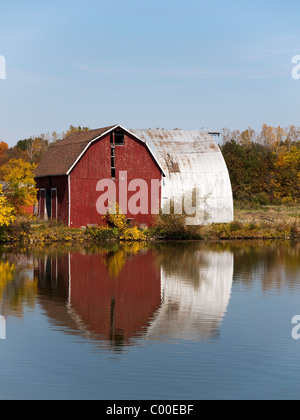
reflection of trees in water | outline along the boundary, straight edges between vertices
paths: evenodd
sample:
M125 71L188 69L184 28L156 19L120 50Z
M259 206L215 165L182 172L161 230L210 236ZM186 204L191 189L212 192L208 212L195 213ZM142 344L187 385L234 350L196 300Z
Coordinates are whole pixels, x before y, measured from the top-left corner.
M25 307L31 309L35 307L37 290L37 281L33 276L33 270L32 259L28 259L26 255L9 253L1 256L3 260L0 261L0 314L7 316L12 315L20 317L23 316Z
M106 249L101 250L101 253L104 264L108 267L109 274L113 277L118 277L127 261L129 257L136 255L140 251L148 248L147 244L140 242L136 242L132 243L125 243L121 245L116 245L112 248L106 250Z
M293 290L295 287L300 288L300 243L295 243L289 242L268 242L270 243L260 242L234 243L229 246L234 254L235 266L235 270L234 281L243 283L250 286L255 281L260 280L263 291L279 290L283 287Z
M266 291L286 287L292 290L296 287L300 287L300 242L296 243L288 241L284 242L280 241L223 241L225 242L207 243L189 243L186 248L184 244L179 243L167 248L161 255L160 259L166 271L171 273L173 268L184 270L186 276L197 281L197 273L193 264L198 260L200 264L204 254L198 255L191 253L189 256L189 250L198 249L220 252L228 251L233 253L234 257L234 282L239 282L250 286L254 281L261 280L262 289Z
M204 275L205 267L211 267L212 262L207 259L208 252L221 253L226 251L222 244L212 245L200 242L174 242L166 244L157 247L157 261L163 268L165 273L170 276L175 273L178 274L182 274L183 280L193 284L195 288L198 288Z

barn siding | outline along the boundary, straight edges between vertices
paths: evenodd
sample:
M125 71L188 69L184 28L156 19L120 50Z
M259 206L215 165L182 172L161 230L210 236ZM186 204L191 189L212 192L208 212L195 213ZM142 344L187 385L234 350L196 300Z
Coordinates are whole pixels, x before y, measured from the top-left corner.
M96 209L96 204L101 193L96 191L97 183L103 179L111 179L111 152L110 135L108 135L92 144L76 165L70 174L71 208L70 225L73 227L80 227L89 224L101 224L102 220ZM127 171L127 189L131 180L138 179L142 179L146 181L148 186L148 192L149 214L145 215L139 214L134 216L127 211L127 218L134 219L137 224L145 224L150 226L152 222L151 207L151 180L155 179L161 180L161 171L144 144L128 135L125 135L125 142L124 146L116 146L115 151L116 159L116 179L115 181L118 193L120 180L119 173L122 171ZM136 193L132 192L128 194L128 200ZM119 202L119 197L117 193L117 202Z
M46 189L44 190L50 189L52 190L57 189L57 199L54 204L53 209L56 214L57 211L57 220L63 222L64 224L68 224L68 176L54 176L52 177L44 177L36 179L37 188L40 190ZM45 198L44 200L40 198L40 191L38 192L39 208L39 217L44 218L42 213L45 205ZM52 197L55 195L51 192Z

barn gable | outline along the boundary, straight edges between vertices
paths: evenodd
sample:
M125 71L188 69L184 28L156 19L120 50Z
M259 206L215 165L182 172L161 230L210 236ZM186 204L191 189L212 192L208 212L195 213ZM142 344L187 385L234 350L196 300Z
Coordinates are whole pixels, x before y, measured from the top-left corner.
M131 134L144 143L163 174L164 174L163 168L161 166L152 150L145 141L139 138L123 127L118 125L72 134L61 141L51 146L44 157L39 164L36 170L35 175L36 178L48 176L52 176L69 175L78 161L79 161L87 150L94 142L99 140L113 131L117 129L120 129L127 133Z

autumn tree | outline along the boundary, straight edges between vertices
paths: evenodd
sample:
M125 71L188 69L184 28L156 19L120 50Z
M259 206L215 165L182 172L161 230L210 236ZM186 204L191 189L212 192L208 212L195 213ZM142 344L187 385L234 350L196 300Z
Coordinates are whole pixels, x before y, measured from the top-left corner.
M0 143L0 156L2 156L7 152L9 148L8 144L2 141Z
M236 142L238 145L240 142L240 137L241 133L240 130L231 130L227 128L223 128L222 133L223 144L225 144L232 141L232 140Z
M64 132L64 137L66 137L72 134L76 134L74 133L89 131L89 128L87 127L76 126L70 125L69 129L68 129L65 134Z
M250 127L248 127L248 129L240 133L240 143L246 146L249 146L255 142L256 142L257 135L255 130Z
M9 202L7 198L3 192L3 187L1 183L0 185L0 228L1 228L8 225L15 220L14 211L14 209Z
M278 155L280 151L280 147L282 146L286 139L286 131L282 128L280 126L276 127L269 126L266 124L264 124L260 133L257 138L257 142L262 145L267 147L271 150L277 155Z
M287 152L289 152L291 148L291 147L295 146L300 145L300 127L297 127L293 125L289 126L291 127L286 128L286 135L285 144Z
M6 196L9 203L14 209L16 214L23 214L26 208L36 204L37 198L37 191L34 179L34 171L37 165L26 162L25 161L18 159L11 160L0 168L0 177L7 183Z
M229 142L226 142L221 148L225 160L228 168L232 185L234 196L234 198L241 200L253 200L256 196L264 194L270 198L272 195L272 179L276 158L274 154L267 148L254 142L247 144L243 144L237 143L234 139Z
M28 158L31 163L38 163L44 154L47 150L49 146L49 142L45 137L45 135L42 135L38 137L33 137L31 138L18 141L18 142L16 147L20 150L28 154Z
M231 130L227 128L223 128L222 132L223 144L225 144L233 140L238 144L249 145L254 142L256 141L257 135L256 131L250 127L247 127L249 128L241 132L240 130Z
M300 149L295 146L293 146L288 153L281 155L278 159L276 166L276 195L280 198L289 198L294 201L300 201Z
M9 148L8 144L2 141L0 143L0 166L4 164L7 160L7 156L9 149Z

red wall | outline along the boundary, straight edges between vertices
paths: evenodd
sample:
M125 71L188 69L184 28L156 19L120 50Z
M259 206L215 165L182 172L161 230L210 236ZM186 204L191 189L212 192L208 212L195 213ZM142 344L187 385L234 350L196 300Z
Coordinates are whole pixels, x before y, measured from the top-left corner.
M96 191L98 181L102 179L111 179L111 155L110 134L91 146L75 167L70 176L71 194L71 213L70 222L72 227L80 227L89 224L102 224L101 215L98 214L96 207L97 200L102 193ZM127 185L134 179L142 179L146 181L148 185L149 197L149 214L143 215L142 214L134 215L127 213L127 218L133 218L137 224L145 224L150 226L152 222L150 193L151 189L151 180L155 179L161 180L162 176L159 168L144 143L137 140L130 136L125 135L125 146L116 146L115 151L116 159L116 180L117 192L119 188L119 175L120 171L127 171L128 180ZM128 199L136 193L132 192L128 194ZM118 194L117 201L119 202Z

